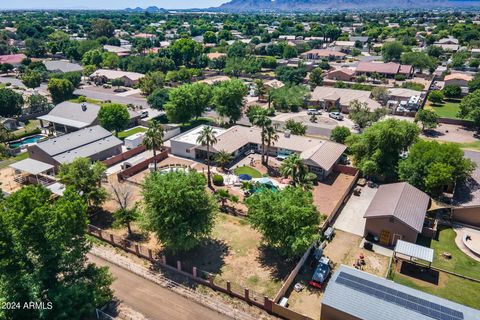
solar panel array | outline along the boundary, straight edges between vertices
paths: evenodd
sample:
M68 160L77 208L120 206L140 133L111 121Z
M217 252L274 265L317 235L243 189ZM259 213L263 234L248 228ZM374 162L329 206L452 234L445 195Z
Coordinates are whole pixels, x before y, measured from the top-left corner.
M344 285L352 289L400 306L419 313L436 320L463 320L464 318L463 313L459 311L422 299L376 283L371 281L354 276L345 272L340 272L336 280L337 283Z

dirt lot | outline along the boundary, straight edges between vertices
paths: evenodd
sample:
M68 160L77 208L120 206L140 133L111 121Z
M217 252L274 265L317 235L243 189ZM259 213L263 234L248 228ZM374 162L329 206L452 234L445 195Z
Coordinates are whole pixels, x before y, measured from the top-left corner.
M326 247L323 254L328 257L332 262L334 266L333 273L339 265L343 264L351 266L355 263L361 253L363 253L366 264L363 268L364 271L380 276L384 277L387 271L389 259L386 257L360 248L361 237L342 231L337 230L333 239ZM311 279L315 267L306 265L296 278L292 284L300 283L306 287L300 293L290 289L289 296L289 308L306 315L314 319L320 319L320 307L323 294L323 289L319 290L308 287L308 283Z
M22 185L14 181L15 171L13 168L8 167L6 168L0 169L0 181L2 190L6 192L11 193L19 190L22 186Z
M314 186L313 193L314 203L319 211L321 213L327 217L331 215L337 205L342 199L341 199L346 190L354 178L354 176L347 175L342 173L332 173L327 179L318 183L318 185Z

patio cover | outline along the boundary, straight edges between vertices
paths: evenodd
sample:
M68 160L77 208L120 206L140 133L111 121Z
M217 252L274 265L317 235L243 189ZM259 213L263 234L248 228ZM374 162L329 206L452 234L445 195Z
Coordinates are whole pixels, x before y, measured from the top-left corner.
M42 173L54 168L54 166L40 161L28 158L12 164L9 166L20 171L29 173L35 175Z
M394 250L395 256L397 253L408 256L411 258L415 258L423 260L429 262L430 264L433 262L434 250L426 247L408 242L402 240L398 240Z

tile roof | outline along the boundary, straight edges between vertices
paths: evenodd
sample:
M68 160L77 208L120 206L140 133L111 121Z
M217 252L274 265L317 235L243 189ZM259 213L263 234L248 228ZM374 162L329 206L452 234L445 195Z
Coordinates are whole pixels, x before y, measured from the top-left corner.
M0 55L0 64L13 64L11 65L19 64L27 57L23 54L12 54L10 55Z
M461 73L451 73L453 74L446 75L444 79L445 81L452 80L458 80L471 81L473 78L473 76L467 74Z
M125 77L133 81L136 81L144 77L144 74L139 73L122 71L116 70L102 69L98 69L100 70L95 71L93 75L96 76L104 76L108 79L116 79L120 78Z
M366 218L373 218L393 216L418 232L422 232L425 216L429 205L430 199L428 195L416 188L405 182L399 182L401 183L396 183L381 185L371 202L364 216Z

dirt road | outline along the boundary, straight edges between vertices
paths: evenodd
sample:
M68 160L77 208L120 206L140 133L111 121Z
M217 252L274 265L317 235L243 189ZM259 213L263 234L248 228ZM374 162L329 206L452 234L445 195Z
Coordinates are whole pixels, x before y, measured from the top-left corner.
M137 275L95 256L88 254L88 259L99 266L108 266L111 273L115 278L112 288L116 297L135 310L141 313L150 320L189 320L193 319L200 320L224 320L231 319L212 310L187 299L182 296L149 281Z

